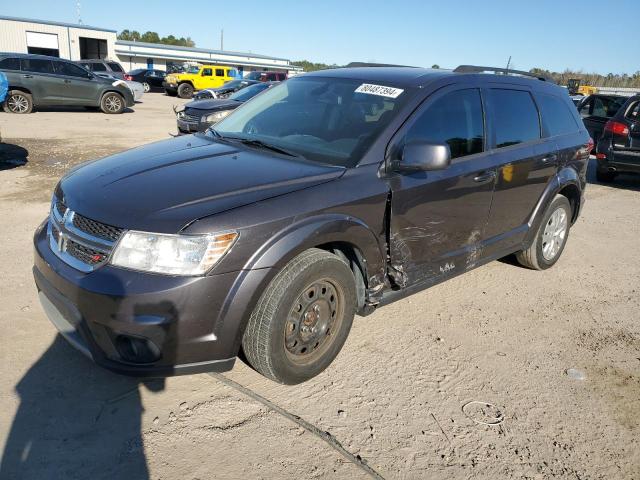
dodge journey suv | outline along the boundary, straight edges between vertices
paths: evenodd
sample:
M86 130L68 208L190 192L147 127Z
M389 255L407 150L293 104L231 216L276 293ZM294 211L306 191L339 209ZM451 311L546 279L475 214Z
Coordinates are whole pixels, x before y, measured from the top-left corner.
M64 337L98 364L125 374L155 376L230 369L241 352L254 369L275 381L294 385L321 373L335 358L345 342L355 314L364 316L391 302L513 253L524 266L542 271L556 264L583 204L587 160L593 144L565 90L546 80L517 75L483 73L491 69L467 66L451 71L405 67L349 68L315 72L283 82L244 104L209 130L137 148L80 166L61 179L53 194L50 214L35 232L35 279L43 308Z

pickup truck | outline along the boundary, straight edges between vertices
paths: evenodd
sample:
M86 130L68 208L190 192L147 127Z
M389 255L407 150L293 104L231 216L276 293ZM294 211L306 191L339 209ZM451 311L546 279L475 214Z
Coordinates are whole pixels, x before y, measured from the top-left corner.
M210 88L217 88L234 79L239 76L238 71L234 68L226 66L214 65L191 66L187 71L180 73L175 73L167 75L162 85L167 95L172 96L178 96L181 98L191 98L195 91Z

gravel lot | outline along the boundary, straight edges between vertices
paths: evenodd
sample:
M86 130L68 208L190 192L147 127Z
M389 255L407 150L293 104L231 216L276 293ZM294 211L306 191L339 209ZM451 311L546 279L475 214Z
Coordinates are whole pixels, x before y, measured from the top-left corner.
M357 318L343 352L326 372L304 384L289 388L267 381L240 362L224 376L199 375L144 382L110 373L93 365L61 340L39 306L32 278L32 232L47 214L50 193L60 175L74 164L166 137L176 126L171 106L184 100L148 93L134 111L115 117L85 110L45 111L26 116L0 115L0 131L5 144L0 147L0 272L2 279L0 310L0 360L4 372L0 378L0 451L4 451L0 478L79 479L341 478L438 479L465 478L496 479L640 479L640 261L636 250L640 231L640 178L623 177L611 185L589 184L584 214L572 230L566 250L556 267L543 273L526 270L509 259L493 263L380 310L367 318ZM586 377L577 380L565 371L575 368Z

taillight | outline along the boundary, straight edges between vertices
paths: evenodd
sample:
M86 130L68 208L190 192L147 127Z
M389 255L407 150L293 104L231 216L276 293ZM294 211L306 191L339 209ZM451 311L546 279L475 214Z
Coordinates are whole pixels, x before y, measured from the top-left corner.
M596 156L597 159L601 160L605 160L607 158L606 154L602 153L597 153Z
M132 76L128 74L124 74L124 79L128 81L132 81L133 79L133 77Z
M613 133L611 134L625 136L629 134L629 128L623 123L612 120L610 120L605 124L604 131L606 132Z
M588 150L590 152L592 151L595 145L594 139L590 137L586 145L585 146Z

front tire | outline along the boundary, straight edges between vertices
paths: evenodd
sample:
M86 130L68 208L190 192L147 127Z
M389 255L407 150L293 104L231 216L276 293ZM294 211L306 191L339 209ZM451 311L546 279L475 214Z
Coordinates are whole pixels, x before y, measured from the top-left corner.
M563 251L567 241L569 233L572 214L572 209L568 200L565 196L557 194L554 199L546 210L533 242L529 248L517 253L516 257L519 263L526 267L537 270L543 270L551 267L557 262Z
M253 368L263 375L279 383L294 384L303 382L317 375L329 366L341 349L349 333L356 309L356 292L354 276L348 265L337 256L320 249L311 249L302 253L289 262L273 279L254 308L243 336L242 345L246 358Z
M192 85L188 83L181 83L178 88L177 93L179 97L184 99L188 99L192 98L194 91L194 89Z
M18 90L10 90L8 93L3 106L4 111L8 113L23 114L31 113L33 109L33 103L32 96L25 92Z
M142 86L143 84L144 93L148 93L149 92L151 88L148 82L143 82Z
M120 94L113 92L107 92L102 98L101 102L100 107L103 112L107 114L120 114L124 111L125 107L125 103L124 99Z

